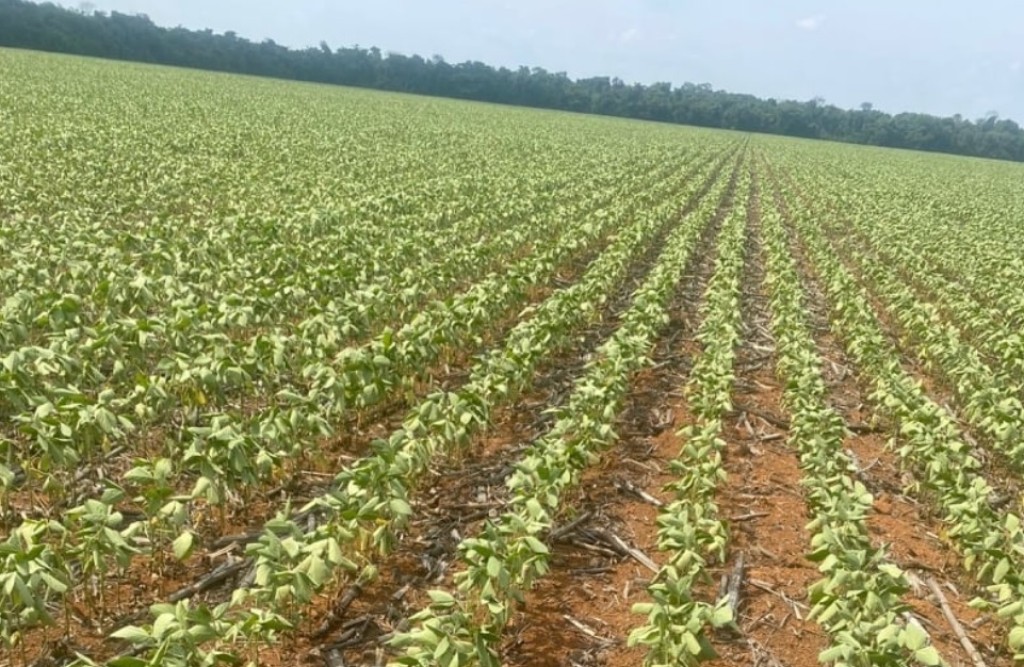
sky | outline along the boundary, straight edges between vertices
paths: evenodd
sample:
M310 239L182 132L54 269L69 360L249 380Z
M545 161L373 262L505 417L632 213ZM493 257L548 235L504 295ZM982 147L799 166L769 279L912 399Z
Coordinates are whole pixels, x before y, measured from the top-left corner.
M471 0L93 0L88 6L99 10L146 14L159 25L235 32L256 42L268 38L290 47L316 46L323 39L333 48L356 45L427 57L437 54L454 63L473 59L495 66L535 66L577 77L609 75L631 82L709 83L715 88L767 98L808 100L817 96L845 109L867 102L887 112L914 111L976 119L992 113L1024 123L1024 3L1017 0L860 0L843 2L816 0Z

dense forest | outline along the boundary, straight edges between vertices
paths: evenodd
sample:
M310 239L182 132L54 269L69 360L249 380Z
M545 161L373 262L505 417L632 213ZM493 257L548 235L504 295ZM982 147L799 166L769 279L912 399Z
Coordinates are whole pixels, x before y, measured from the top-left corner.
M563 72L553 73L537 67L495 68L480 62L448 63L443 58L382 52L379 48L344 47L333 49L323 41L316 48L290 49L269 40L253 42L234 34L159 27L144 15L76 11L49 4L37 4L23 0L0 0L0 46L14 47L405 92L739 130L1024 161L1024 132L1014 121L990 117L973 121L958 116L943 118L917 113L887 114L865 104L855 110L845 110L817 99L808 101L780 101L716 90L707 84L627 84L617 78L599 77L573 80Z

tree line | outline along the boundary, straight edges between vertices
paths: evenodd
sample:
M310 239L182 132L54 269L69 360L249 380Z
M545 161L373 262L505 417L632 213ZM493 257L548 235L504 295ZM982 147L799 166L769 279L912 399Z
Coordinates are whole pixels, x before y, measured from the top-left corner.
M293 50L269 40L253 42L234 33L159 27L144 15L77 11L50 4L38 4L24 0L0 0L0 46L14 47L342 85L719 128L1024 161L1024 130L1013 121L992 116L974 121L957 116L941 117L918 113L887 114L864 104L857 110L845 110L817 99L806 101L765 99L713 89L709 84L629 84L613 77L570 78L563 72L552 73L540 67L496 68L475 60L452 65L439 56L427 58L384 52L377 48L344 47L333 49L324 41L317 47Z

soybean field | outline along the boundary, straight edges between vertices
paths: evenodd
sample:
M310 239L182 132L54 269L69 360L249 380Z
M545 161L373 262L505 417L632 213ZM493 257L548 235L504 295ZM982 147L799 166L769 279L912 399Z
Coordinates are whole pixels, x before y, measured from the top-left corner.
M1009 665L1024 657L1024 191L1021 165L0 49L0 666L431 665L622 667L629 665Z

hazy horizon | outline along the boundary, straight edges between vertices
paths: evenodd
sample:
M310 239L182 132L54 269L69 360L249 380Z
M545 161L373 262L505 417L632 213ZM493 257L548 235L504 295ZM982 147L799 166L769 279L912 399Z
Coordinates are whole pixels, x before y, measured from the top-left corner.
M450 62L473 60L514 69L522 65L566 72L570 77L609 76L632 82L710 83L715 88L767 98L807 100L818 96L842 108L855 108L865 101L891 114L906 111L977 119L990 113L1024 122L1024 6L1004 0L970 5L947 1L909 0L898 5L872 0L837 7L807 0L791 0L766 6L752 0L696 7L664 0L616 0L544 2L540 0L439 0L431 4L389 0L361 4L326 0L261 1L141 0L94 0L88 3L62 2L65 6L148 15L158 25L234 32L258 42L268 38L288 47L303 48L325 41L333 48L356 45L424 57L440 55Z

